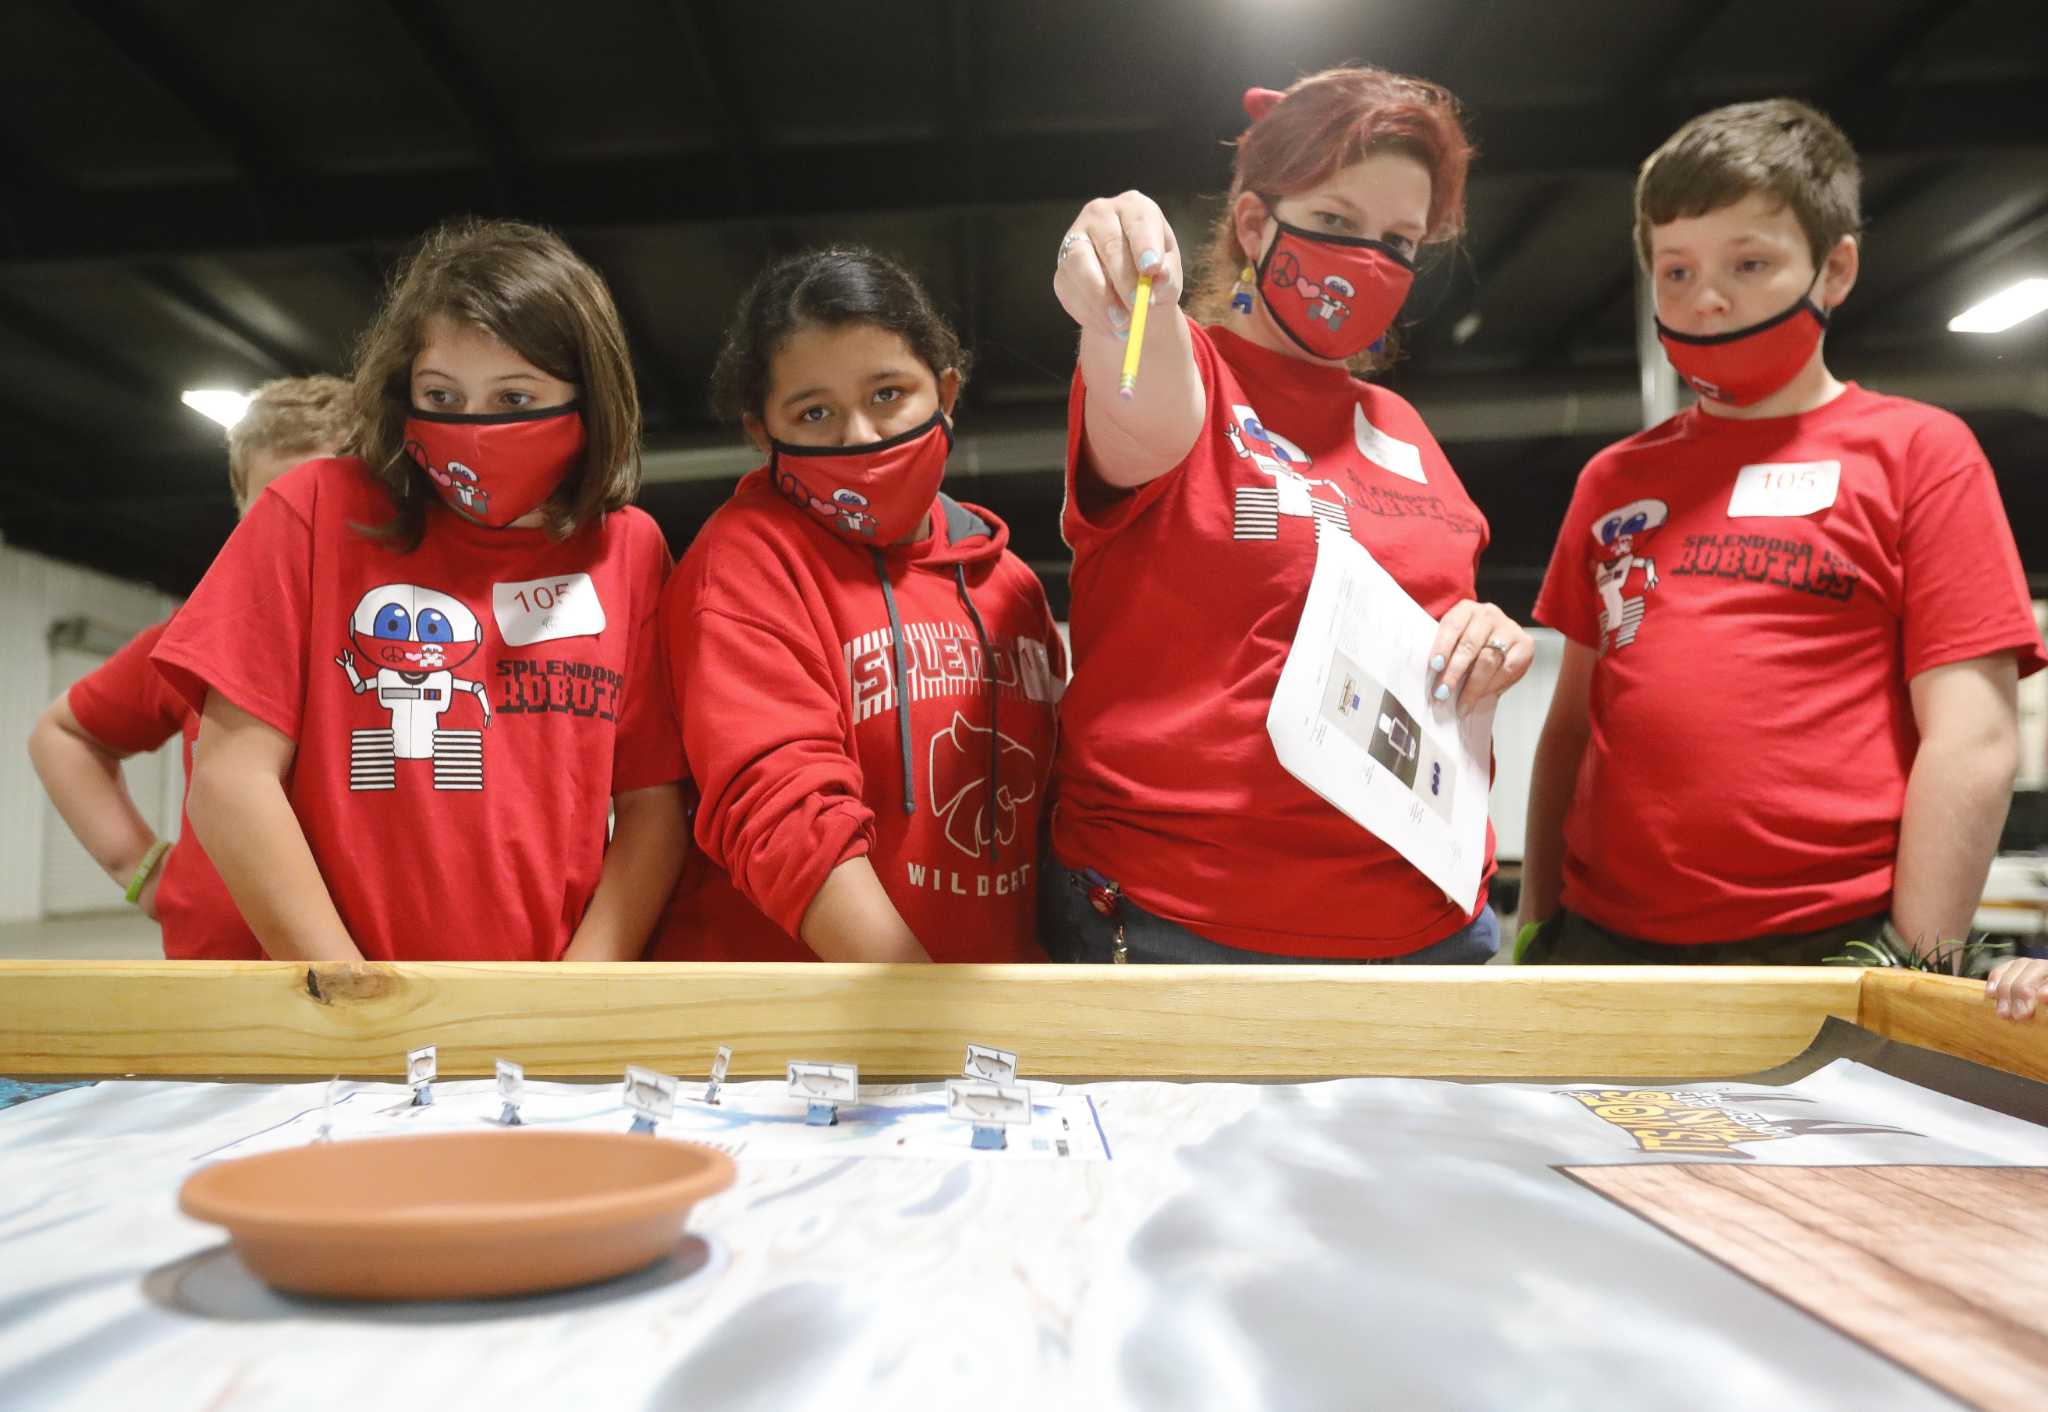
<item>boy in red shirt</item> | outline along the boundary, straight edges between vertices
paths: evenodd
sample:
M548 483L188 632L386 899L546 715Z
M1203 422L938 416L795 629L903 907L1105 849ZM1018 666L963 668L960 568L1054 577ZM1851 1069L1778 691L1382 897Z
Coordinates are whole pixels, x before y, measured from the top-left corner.
M119 762L132 755L154 751L174 735L183 734L184 776L189 781L199 717L148 663L169 620L145 630L48 706L30 737L29 754L47 793L70 829L133 904L164 926L167 958L258 959L263 955L190 827L182 822L176 842L160 840L136 809L123 780ZM337 376L273 379L257 389L242 417L227 432L229 477L238 515L244 515L269 483L300 462L335 455L347 439L351 411L349 385Z
M1637 252L1652 275L1662 344L1699 403L1599 453L1581 474L1535 614L1567 637L1566 658L1534 764L1525 858L1522 959L1555 962L1820 963L1853 939L1889 932L1922 950L1966 934L2003 823L2017 760L2015 681L2045 664L2024 578L1990 467L1965 424L1943 411L1836 380L1823 361L1822 333L1857 278L1860 174L1852 146L1828 118L1797 101L1726 106L1690 121L1643 165L1635 195Z

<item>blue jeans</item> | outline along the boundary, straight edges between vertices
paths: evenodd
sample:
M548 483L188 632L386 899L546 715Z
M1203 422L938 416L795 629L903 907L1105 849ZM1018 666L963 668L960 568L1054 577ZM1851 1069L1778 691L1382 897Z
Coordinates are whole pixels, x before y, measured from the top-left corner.
M1125 959L1131 963L1184 964L1484 964L1499 948L1499 923L1491 907L1484 907L1466 927L1415 952L1379 960L1279 955L1226 946L1207 939L1174 922L1145 911L1126 896L1121 898L1116 918L1105 918L1090 905L1079 873L1048 854L1042 870L1039 900L1040 940L1054 961L1076 963L1114 963L1118 922L1124 929Z

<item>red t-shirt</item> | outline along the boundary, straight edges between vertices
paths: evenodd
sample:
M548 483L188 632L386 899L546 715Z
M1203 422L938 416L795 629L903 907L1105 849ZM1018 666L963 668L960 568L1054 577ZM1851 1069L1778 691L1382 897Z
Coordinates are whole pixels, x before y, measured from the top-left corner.
M1069 867L1091 867L1117 882L1138 905L1225 945L1275 954L1367 959L1407 954L1458 931L1483 905L1486 884L1468 905L1453 905L1419 870L1281 768L1266 730L1267 711L1300 619L1316 558L1315 520L1345 526L1425 610L1438 617L1475 593L1475 567L1489 528L1416 411L1398 395L1334 369L1267 351L1223 329L1190 326L1208 407L1203 433L1179 467L1129 494L1111 492L1085 468L1084 386L1077 370L1070 401L1065 537L1074 551L1070 624L1076 671L1063 705L1053 849ZM1491 827L1484 877L1492 873Z
M94 671L74 684L67 695L70 709L82 728L107 748L124 756L154 751L174 735L182 735L185 778L189 782L199 717L150 663L151 655L169 622L145 629ZM162 863L155 899L169 959L260 959L264 955L182 813L179 836Z
M898 913L937 962L1042 961L1035 933L1039 833L1055 747L1055 706L1066 674L1062 648L1039 580L1007 547L1008 530L990 511L939 498L931 537L875 556L790 508L762 471L751 473L700 533L672 577L664 617L673 686L698 802L693 831L701 851L689 863L650 960L806 960L815 956L794 934L831 869L866 853ZM885 572L907 650L908 757L894 664ZM992 700L975 614L993 653L995 688Z
M1692 409L1602 451L1583 470L1536 608L1537 619L1600 654L1592 680L1590 735L1567 820L1562 904L1605 928L1660 942L1700 943L1815 931L1883 911L1890 896L1906 785L1918 742L1907 682L1932 667L2012 651L2024 676L2045 662L2023 573L1991 470L1967 426L1943 410L1850 386L1826 406L1801 415L1743 422Z
M669 557L658 526L638 509L615 511L558 543L543 530L476 527L435 503L420 548L404 554L360 531L390 519L390 505L359 460L341 457L302 464L266 489L165 634L153 661L195 710L213 690L297 742L285 788L344 925L368 959L556 960L582 917L601 873L610 797L681 777L679 737L668 704L656 617Z

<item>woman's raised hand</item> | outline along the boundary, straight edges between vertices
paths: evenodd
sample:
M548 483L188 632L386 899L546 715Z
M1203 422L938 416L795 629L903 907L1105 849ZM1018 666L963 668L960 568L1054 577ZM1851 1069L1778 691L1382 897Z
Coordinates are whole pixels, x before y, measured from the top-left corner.
M1128 190L1117 197L1093 199L1082 208L1062 240L1057 256L1054 289L1063 307L1084 332L1120 339L1127 334L1139 276L1153 276L1153 306L1177 306L1182 293L1184 272L1178 242L1158 205L1143 193Z

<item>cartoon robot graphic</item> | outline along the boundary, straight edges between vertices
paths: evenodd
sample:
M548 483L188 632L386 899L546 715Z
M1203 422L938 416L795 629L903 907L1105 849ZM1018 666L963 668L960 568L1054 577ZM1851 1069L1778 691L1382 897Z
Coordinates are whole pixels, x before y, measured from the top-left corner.
M1314 467L1310 457L1288 439L1264 425L1250 406L1233 405L1224 429L1236 455L1273 480L1271 485L1238 486L1235 491L1233 537L1240 540L1275 540L1281 517L1305 518L1349 532L1348 509L1350 498L1337 481L1311 477L1306 473Z
M1283 252L1272 262L1266 281L1270 287L1290 291L1309 305L1308 318L1326 323L1333 331L1340 328L1352 311L1345 301L1356 296L1355 287L1343 276L1329 275L1319 282L1303 277L1298 259L1291 252Z
M487 514L490 496L473 470L459 461L450 460L444 468L435 466L422 444L411 440L406 447L407 454L438 485L452 493L463 509L480 518Z
M931 806L944 821L946 838L965 855L977 859L1018 841L1021 807L1034 799L1038 786L1038 766L1032 750L1006 735L995 735L994 780L990 780L992 730L976 727L957 710L945 729L935 732L928 747Z
M870 503L866 497L849 488L843 487L833 490L830 503L813 498L809 506L822 516L837 519L844 530L871 538L875 536L879 521L866 508Z
M1597 547L1591 566L1593 581L1601 600L1600 621L1603 651L1623 649L1634 641L1645 613L1646 601L1640 592L1632 597L1626 593L1632 573L1642 570L1642 593L1655 590L1659 582L1654 560L1636 551L1665 524L1669 510L1666 502L1648 497L1622 506L1600 517L1590 529Z
M473 611L451 595L417 585L385 583L366 592L355 607L349 626L350 647L334 658L357 695L374 691L379 705L390 713L390 726L351 732L350 787L354 791L394 790L399 760L431 760L435 790L481 790L483 785L482 730L445 730L440 723L457 691L474 695L483 713L483 728L490 726L491 713L484 683L456 678L452 672L476 653L482 644L482 626ZM367 678L357 669L358 654L372 672Z
M1333 331L1340 329L1351 312L1351 306L1345 301L1355 296L1356 291L1349 281L1341 276L1325 276L1317 296L1315 306L1310 312L1310 318L1322 321Z

